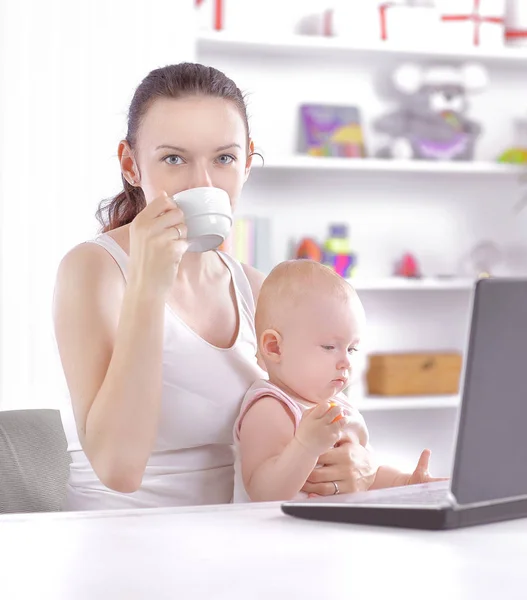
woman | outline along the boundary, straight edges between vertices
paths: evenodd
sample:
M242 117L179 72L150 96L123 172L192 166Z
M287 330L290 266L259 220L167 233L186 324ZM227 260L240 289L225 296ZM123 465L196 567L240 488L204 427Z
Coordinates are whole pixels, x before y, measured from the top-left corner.
M73 461L64 509L77 510L228 503L233 491L232 429L245 391L263 372L256 359L254 307L264 275L220 252L188 253L183 214L168 197L188 188L212 186L226 190L234 209L250 170L254 147L250 137L245 104L239 88L221 72L201 65L185 63L154 70L137 88L130 107L127 136L118 149L124 191L99 210L104 232L94 240L77 246L63 258L57 276L54 311L55 329L60 356L71 396L72 411L64 411L63 420ZM368 454L360 447L347 442L324 457L326 466L315 471L304 491L325 495L334 493L336 480L342 492L366 488L373 471Z

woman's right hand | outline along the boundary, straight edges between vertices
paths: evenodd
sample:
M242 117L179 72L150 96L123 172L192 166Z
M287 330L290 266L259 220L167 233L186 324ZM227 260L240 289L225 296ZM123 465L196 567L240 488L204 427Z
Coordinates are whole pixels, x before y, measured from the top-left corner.
M184 214L164 192L147 205L133 220L130 227L130 277L138 282L142 286L147 286L157 294L167 295L170 290L182 258L188 247L187 237L187 230L184 220Z

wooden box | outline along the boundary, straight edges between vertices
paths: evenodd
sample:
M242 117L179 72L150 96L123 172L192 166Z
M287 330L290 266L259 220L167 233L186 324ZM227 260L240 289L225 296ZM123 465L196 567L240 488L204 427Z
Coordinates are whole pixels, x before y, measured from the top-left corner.
M370 395L397 396L424 395L446 395L458 393L462 362L462 356L458 353L407 353L375 354L369 355L369 362L366 377L368 391Z

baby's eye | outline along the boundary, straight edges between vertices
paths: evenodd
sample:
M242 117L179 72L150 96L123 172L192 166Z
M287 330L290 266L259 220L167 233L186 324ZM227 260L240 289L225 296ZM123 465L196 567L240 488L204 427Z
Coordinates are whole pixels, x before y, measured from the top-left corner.
M326 350L333 350L335 347L331 345L322 345L322 348Z
M178 165L183 163L183 159L180 156L176 155L170 155L166 157L165 156L164 160L167 164L172 165Z
M230 164L237 159L234 156L230 155L220 155L217 160L221 163L219 164L226 165Z

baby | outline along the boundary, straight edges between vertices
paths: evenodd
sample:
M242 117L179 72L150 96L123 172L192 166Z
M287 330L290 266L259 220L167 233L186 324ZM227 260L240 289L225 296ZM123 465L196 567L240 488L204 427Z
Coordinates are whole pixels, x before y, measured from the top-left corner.
M255 319L259 354L266 366L269 380L257 380L246 393L234 428L235 460L234 502L263 501L281 501L304 498L303 486L317 464L319 456L333 447L344 433L363 446L368 446L368 432L363 418L357 410L349 405L343 392L350 378L352 354L357 350L365 320L363 307L355 291L345 280L328 268L314 261L298 260L284 262L275 267L263 284L258 300ZM375 489L435 481L426 473L430 451L424 450L414 475L403 473L389 466L379 466L370 489ZM338 481L335 485L335 493L339 492Z

